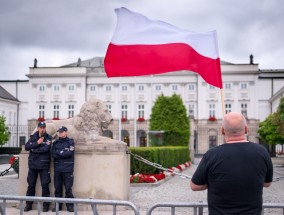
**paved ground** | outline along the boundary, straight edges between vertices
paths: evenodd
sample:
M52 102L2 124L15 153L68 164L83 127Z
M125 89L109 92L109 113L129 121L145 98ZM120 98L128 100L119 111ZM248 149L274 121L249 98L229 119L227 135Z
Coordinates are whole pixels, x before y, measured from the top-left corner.
M145 215L147 210L156 203L167 202L193 202L206 201L207 196L206 191L198 192L193 192L189 187L189 181L190 180L175 176L157 186L149 186L145 185L139 186L130 186L130 201L138 207L141 215ZM264 202L284 203L284 180L272 183L274 184L269 188L264 188ZM8 175L0 177L0 195L17 195L17 190L20 185L17 175L13 172ZM176 215L186 215L193 214L192 209L184 208L180 208L176 210ZM166 209L155 209L151 215L171 215L170 211ZM9 215L13 215L20 214L18 210L10 204L6 214ZM273 176L284 176L284 167L274 167L275 171ZM280 210L276 210L266 209L264 214L276 215L284 213ZM196 165L194 165L182 172L183 174L192 175L196 169ZM130 215L135 214L131 211L125 211L118 208L118 215ZM78 215L87 215L92 214L90 211L79 211ZM102 215L112 214L112 211L103 211L99 210L99 214ZM8 165L0 165L0 173L10 166ZM28 215L33 215L38 213L34 210L24 214ZM63 210L60 214L73 214ZM56 213L49 212L47 213L41 213L47 215ZM203 213L207 215L207 210Z

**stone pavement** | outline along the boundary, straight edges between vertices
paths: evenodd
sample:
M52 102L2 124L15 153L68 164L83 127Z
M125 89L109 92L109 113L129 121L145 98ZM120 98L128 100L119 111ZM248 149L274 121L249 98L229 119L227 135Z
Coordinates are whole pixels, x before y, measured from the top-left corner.
M131 185L130 190L130 197L129 201L135 204L138 208L141 215L145 215L147 210L156 203L169 202L195 202L206 201L207 195L206 191L196 192L191 191L189 184L189 180L178 176L174 176L156 186L144 185L135 186ZM283 203L284 201L284 180L280 180L282 181L274 182L270 188L264 188L264 194L263 196L264 202ZM0 195L17 195L17 190L20 185L17 174L12 174L0 177ZM193 214L193 210L188 208L177 208L175 215L189 215ZM171 215L170 210L163 208L159 209L157 208L152 213L152 215ZM9 206L6 215L13 215L20 214L16 208L16 204L9 204ZM284 176L284 168L279 166L274 168L274 177L280 176ZM264 214L276 215L284 213L281 210L277 209L266 209ZM133 215L134 211L122 209L117 207L118 215ZM197 166L193 165L181 173L192 176ZM112 214L112 211L100 210L99 208L99 215L105 215ZM92 211L79 211L78 215L87 215L92 214ZM9 165L0 165L0 172L10 167ZM39 214L34 210L23 214L30 215ZM74 214L64 211L60 211L60 215ZM56 214L49 211L48 213L40 213L46 215ZM208 214L206 208L204 214Z

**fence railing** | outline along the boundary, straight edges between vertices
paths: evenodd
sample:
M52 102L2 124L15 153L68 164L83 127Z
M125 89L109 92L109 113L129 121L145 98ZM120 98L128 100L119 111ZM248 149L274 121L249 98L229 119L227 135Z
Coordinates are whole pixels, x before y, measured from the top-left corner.
M135 215L140 215L139 211L135 204L129 201L109 200L88 199L68 198L43 197L18 196L0 195L0 215L9 215L6 213L7 205L8 201L19 201L18 210L19 208L20 215L24 215L24 201L31 201L35 202L37 209L39 215L41 214L42 208L42 202L47 202L54 203L57 210L55 214L58 215L59 213L59 203L74 203L74 214L77 215L78 213L78 204L86 204L91 205L92 211L94 215L99 215L97 208L98 205L105 205L112 206L113 209L111 214L116 215L118 206L122 206L127 207L133 211ZM193 208L193 215L203 215L204 209L208 207L207 202L181 202L177 203L169 202L164 203L159 203L155 204L148 209L146 215L151 215L154 210L158 208L170 208L170 215L176 215L176 208ZM262 215L264 215L265 209L281 209L277 213L284 215L284 203L263 203ZM162 212L166 215L166 211ZM276 212L272 213L276 214Z
M20 215L23 215L24 209L24 201L32 201L36 203L37 204L37 208L38 214L41 214L42 208L42 202L48 202L55 203L56 207L57 210L55 214L58 215L59 213L59 203L73 203L74 205L74 214L77 215L78 213L78 204L87 204L91 205L93 212L94 215L99 215L98 211L97 210L97 205L107 205L112 206L113 210L113 214L115 215L117 211L117 206L125 206L133 210L135 215L139 215L139 211L137 207L132 203L128 201L110 200L87 199L70 198L66 198L44 197L40 197L20 196L16 196L0 195L0 200L3 200L0 204L0 214L3 215L10 215L6 213L7 204L7 200L8 201L14 200L19 201L19 207Z
M190 202L184 202L176 203L167 202L163 203L158 203L154 205L147 211L146 215L151 215L155 208L170 208L171 215L175 215L176 209L181 207L192 208L193 210L193 215L203 215L204 209L205 208L209 207L208 206L207 202L198 202L194 203ZM284 215L284 203L263 203L262 211L262 215L264 215L265 209L280 209L282 210L282 212L278 211L280 212L276 214L280 214Z

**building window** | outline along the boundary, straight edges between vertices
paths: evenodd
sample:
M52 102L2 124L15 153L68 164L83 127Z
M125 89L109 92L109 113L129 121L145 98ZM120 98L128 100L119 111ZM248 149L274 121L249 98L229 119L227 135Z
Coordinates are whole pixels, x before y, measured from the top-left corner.
M105 87L106 91L111 91L111 87L112 86L108 85Z
M127 86L126 85L122 85L122 91L127 91Z
M39 118L45 118L45 105L39 105Z
M138 107L138 118L143 119L144 119L144 104L139 104Z
M53 108L53 118L55 119L59 119L59 105L54 105Z
M190 117L194 117L194 105L193 104L189 104L188 108L189 106L188 111L188 116Z
M106 104L107 110L108 108L109 113L111 113L112 105L110 104Z
M227 89L228 90L232 88L232 84L230 83L224 83L224 89Z
M225 114L227 114L232 111L232 105L233 104L227 103L225 105Z
M74 105L72 104L73 105L68 105L68 117L70 118L74 117Z
M39 85L38 88L40 92L44 92L45 90L45 85Z
M127 109L127 105L122 105L121 108L121 115L123 119L127 119L127 114L128 110Z
M247 103L241 103L241 114L245 117L247 117Z
M155 90L157 91L161 91L161 85L155 85Z
M75 90L75 85L73 84L70 85L69 84L67 88L69 92L74 92Z
M138 85L138 91L144 91L144 85Z
M246 82L242 82L241 84L240 82L240 88L243 89L247 89L248 85Z
M178 86L176 85L172 85L172 89L173 91L177 91L178 90Z
M15 112L14 115L14 125L16 125L17 114Z
M195 91L195 85L193 84L189 84L188 86L188 90L191 91Z
M11 125L12 119L12 112L9 112L9 125Z
M53 91L56 92L60 90L60 86L58 85L53 85Z
M215 117L215 104L209 104L209 117Z
M215 90L215 87L211 85L209 85L209 89L211 90Z
M209 136L209 148L213 148L213 147L217 146L217 136Z
M96 86L94 85L90 85L89 87L90 91L95 91L96 90Z

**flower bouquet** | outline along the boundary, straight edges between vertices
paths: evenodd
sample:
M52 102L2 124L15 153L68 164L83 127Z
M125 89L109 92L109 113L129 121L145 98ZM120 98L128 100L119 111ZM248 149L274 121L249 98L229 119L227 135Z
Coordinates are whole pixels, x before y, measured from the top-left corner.
M17 174L19 174L19 156L17 155L12 155L14 156L10 158L9 163L9 165L10 163L12 167Z

